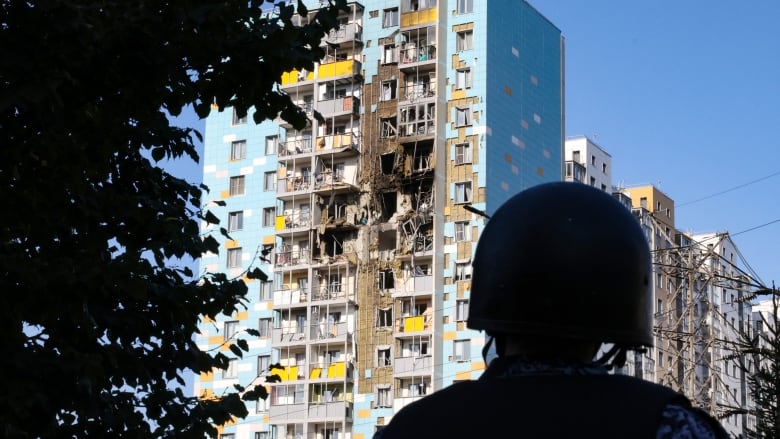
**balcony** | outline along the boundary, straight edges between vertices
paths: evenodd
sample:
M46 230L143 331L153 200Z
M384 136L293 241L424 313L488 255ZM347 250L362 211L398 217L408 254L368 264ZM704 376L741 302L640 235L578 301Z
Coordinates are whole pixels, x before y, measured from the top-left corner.
M280 145L279 154L280 157L288 157L311 153L312 147L313 142L311 138L304 138L302 139L289 139L285 142Z
M322 322L318 324L312 324L310 330L310 341L345 342L349 339L351 339L351 332L349 329L347 322L339 322L335 323L327 322Z
M396 284L395 289L394 296L404 296L420 294L431 294L433 290L433 276L417 276L411 277L402 280L400 284Z
M286 266L291 266L308 264L310 260L310 252L306 248L298 250L280 250L275 253L275 266L279 267Z
M305 333L303 329L299 329L292 327L284 327L280 328L274 328L272 334L272 341L275 346L290 346L304 344L306 341Z
M433 360L431 355L423 355L422 356L418 356L394 358L393 363L393 374L397 377L428 375L432 374L433 370Z
M340 401L313 403L308 406L308 414L309 420L331 420L340 421L345 418L350 419L352 415L352 402Z
M305 83L312 83L314 79L314 72L300 71L294 70L290 72L283 73L280 81L282 87L286 87L298 85Z
M311 217L310 212L306 210L302 211L298 210L291 211L276 217L275 229L278 234L283 234L283 232L291 232L309 229L311 226Z
M360 99L352 96L346 96L340 98L318 101L317 110L325 117L332 117L351 114L355 116L359 114Z
M322 136L316 137L316 153L328 153L333 154L349 152L347 155L360 151L360 147L357 136L351 133L339 134Z
M273 306L276 307L301 305L305 305L307 303L309 295L306 290L298 289L294 290L286 289L278 290L273 292Z
M322 45L328 44L329 45L339 45L353 41L358 42L362 41L362 27L356 23L349 23L345 25L340 25L338 29L333 29L324 37Z
M309 380L315 380L348 379L352 379L354 370L352 364L341 361L340 362L324 363L316 363L311 365L309 371Z
M400 53L400 60L401 68L410 67L412 65L416 66L422 63L434 62L436 59L436 46L431 44L420 44L413 42L401 46Z
M575 161L565 161L565 181L573 181L577 182L584 183L586 179L586 169L584 165Z
M307 411L306 405L305 403L285 404L275 404L271 403L269 410L269 423L274 424L288 423L292 420L303 420ZM292 437L291 435L286 437Z
M395 332L404 335L408 335L412 333L419 333L433 330L433 323L431 315L420 315L418 316L410 316L399 318L395 320Z
M291 366L285 366L280 368L274 368L270 371L270 375L275 375L279 377L282 382L297 381L305 379L305 367Z
M338 61L320 64L318 72L318 80L331 80L344 77L351 77L359 75L363 65L359 61L353 60L341 60L343 61Z
M408 27L417 26L426 23L436 22L438 19L438 8L431 8L401 13L400 27Z
M435 91L430 82L419 82L421 83L414 84L401 88L401 101L415 102L426 99L430 99L435 97Z
M311 180L311 175L293 175L289 176L282 176L278 179L277 186L277 195L283 196L286 195L290 195L307 192L310 188Z

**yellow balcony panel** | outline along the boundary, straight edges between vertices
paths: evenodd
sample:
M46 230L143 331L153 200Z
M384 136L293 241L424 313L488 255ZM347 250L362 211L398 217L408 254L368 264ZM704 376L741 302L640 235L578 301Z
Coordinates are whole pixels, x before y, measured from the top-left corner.
M404 320L404 332L418 332L423 330L424 326L424 316L415 316L413 317L406 317Z
M353 75L359 72L360 66L359 62L352 60L344 60L328 63L320 64L318 72L318 79L322 80L339 76Z
M274 368L271 372L272 375L278 375L282 381L289 381L298 379L298 366L287 366L280 368Z
M285 216L281 215L276 217L275 225L275 229L278 231L284 230L285 228Z
M344 362L336 362L338 363L333 363L328 366L327 371L327 378L342 378L346 376L346 366Z
M408 12L401 15L401 27L417 26L424 23L435 22L438 16L438 8L431 8L419 11Z
M311 81L314 79L314 72L308 72L304 75L300 72L296 70L291 71L282 74L281 81L281 86L292 85L298 83L298 82Z

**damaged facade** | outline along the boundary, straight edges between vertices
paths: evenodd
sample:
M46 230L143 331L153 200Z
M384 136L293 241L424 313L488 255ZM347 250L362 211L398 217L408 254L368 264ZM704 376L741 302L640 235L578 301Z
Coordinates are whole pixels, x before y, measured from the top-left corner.
M233 241L225 242L226 254L203 256L204 269L239 276L249 267L259 267L269 274L270 282L250 281L250 309L219 321L204 323L198 341L203 349L226 349L226 340L243 328L260 328L261 338L249 341L251 351L227 370L201 376L195 383L196 395L215 394L234 385L268 385L270 397L249 409L250 417L220 428L223 435L242 437L368 438L403 406L455 381L477 378L485 366L480 354L484 335L466 329L472 256L485 219L462 208L467 204L490 213L515 192L542 182L561 180L563 141L563 42L559 31L526 2L496 3L463 1L405 0L351 3L340 19L340 27L326 38L326 57L310 72L288 72L279 84L303 109L323 115L299 132L280 120L255 125L235 118L230 109L210 115L206 127L204 182L228 206L211 208L227 225ZM279 364L280 383L264 384L270 364Z

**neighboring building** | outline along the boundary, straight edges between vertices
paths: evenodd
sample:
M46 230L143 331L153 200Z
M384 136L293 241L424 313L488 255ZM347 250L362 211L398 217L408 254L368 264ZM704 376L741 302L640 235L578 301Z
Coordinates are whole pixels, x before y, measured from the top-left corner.
M584 183L607 192L612 192L611 176L612 170L611 155L592 140L584 136L575 136L566 138L565 143L565 168L564 177L565 181L574 181Z
M349 4L350 12L342 14L340 28L327 36L326 57L310 72L291 72L280 78L280 86L302 107L325 117L298 132L281 120L254 125L233 117L230 108L207 118L204 178L214 201L226 201L226 207L209 206L227 227L232 240L226 240L213 228L205 228L224 243L225 253L203 256L204 268L237 276L255 265L270 274L271 283L249 282L249 308L217 322L205 322L197 341L203 349L228 349L223 343L243 328L260 328L262 339L249 338L251 351L227 370L201 376L195 385L197 395L216 395L229 386L264 383L268 365L279 363L281 383L269 385L270 399L250 409L250 417L220 429L224 436L264 438L367 439L406 404L459 380L478 378L485 366L480 354L484 335L465 328L470 293L471 259L485 219L463 208L469 206L491 213L510 196L532 185L562 179L563 147L563 41L560 31L526 2L480 2L464 0L379 0Z

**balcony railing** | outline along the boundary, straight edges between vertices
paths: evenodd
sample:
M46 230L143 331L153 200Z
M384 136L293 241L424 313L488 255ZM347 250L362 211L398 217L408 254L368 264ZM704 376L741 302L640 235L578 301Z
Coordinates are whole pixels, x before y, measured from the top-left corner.
M331 379L344 378L353 378L353 365L342 361L338 362L324 363L315 363L310 365L309 370L309 379L312 380Z
M283 215L278 216L276 222L276 230L279 231L290 229L307 228L311 226L311 216L309 211L299 211Z
M393 363L393 371L395 375L407 375L418 374L423 375L432 373L433 361L431 355L420 355L422 356L402 357L394 358Z
M310 175L300 175L298 176L287 176L278 179L277 190L277 194L284 194L302 191L306 191L310 189L311 177Z
M281 79L281 86L288 86L296 84L301 82L314 81L314 72L310 72L293 70L294 71L283 73Z
M348 134L340 134L321 136L317 137L316 144L316 152L329 152L335 150L340 150L351 148L359 151L359 145L357 137L350 133Z
M395 320L395 332L406 333L428 331L432 330L433 326L433 322L431 316L420 315L418 316L410 316L399 318Z
M339 322L335 323L327 322L316 323L311 325L310 340L326 340L343 338L350 334L347 322Z
M339 28L331 30L324 38L324 42L328 44L339 44L351 41L360 41L362 38L362 27L356 23L348 23L348 24L339 26Z
M360 73L362 65L359 61L353 60L342 60L333 62L320 64L318 72L318 79L321 80L330 79L343 76L353 76Z
M288 139L287 142L282 143L279 152L279 156L286 156L293 155L311 153L313 141L310 137L306 139L294 139L292 140Z
M309 295L307 290L301 289L292 290L288 289L283 289L281 290L277 290L273 292L273 306L293 305L298 304L307 303Z
M317 105L317 109L323 116L332 116L347 113L358 114L359 110L360 102L358 98L351 96L346 96L339 98L331 99L319 101Z
M433 22L438 19L438 8L434 7L431 8L408 12L403 12L401 15L401 27L407 27L416 26L424 23Z
M290 251L280 251L276 252L275 259L275 264L278 266L287 266L292 265L305 264L310 261L310 254L307 248L302 250Z

